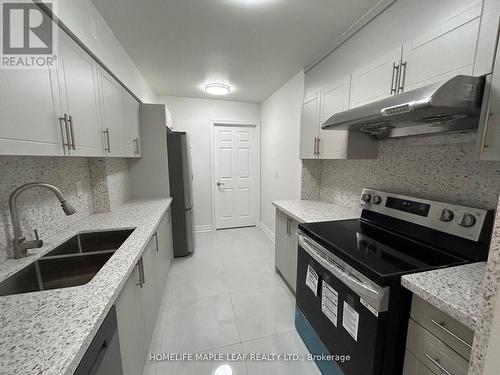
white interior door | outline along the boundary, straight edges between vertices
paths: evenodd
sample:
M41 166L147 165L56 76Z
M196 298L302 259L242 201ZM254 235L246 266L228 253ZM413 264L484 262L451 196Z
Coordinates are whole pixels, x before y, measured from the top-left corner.
M258 158L257 149L257 134L255 126L219 126L215 123L214 130L214 185L215 221L216 229L256 225L257 189Z

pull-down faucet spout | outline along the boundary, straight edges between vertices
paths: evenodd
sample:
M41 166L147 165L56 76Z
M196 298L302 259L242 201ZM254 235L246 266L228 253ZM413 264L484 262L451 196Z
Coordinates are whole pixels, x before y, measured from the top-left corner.
M67 202L62 193L58 188L50 184L42 182L34 182L32 183L28 183L17 188L11 193L9 200L9 205L13 230L14 236L12 240L15 258L22 258L27 256L27 250L33 248L38 248L43 246L43 241L37 237L35 241L25 241L26 239L22 234L18 210L17 201L19 194L28 189L33 188L45 188L53 192L60 202L63 210L66 215L72 215L77 212L74 207L68 202Z

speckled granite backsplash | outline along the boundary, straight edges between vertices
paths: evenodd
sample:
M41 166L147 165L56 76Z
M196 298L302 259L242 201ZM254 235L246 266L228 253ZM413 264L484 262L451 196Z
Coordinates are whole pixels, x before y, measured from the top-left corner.
M302 198L319 199L354 208L359 206L359 197L363 187L371 188L408 195L419 196L436 200L448 201L483 208L496 208L500 181L500 162L473 162L473 153L475 134L458 134L419 138L390 139L379 142L379 156L377 160L345 160L305 161L303 165Z
M21 222L23 232L29 240L33 238L33 230L37 229L41 238L46 238L84 218L94 213L94 204L97 212L103 212L111 210L128 199L128 173L126 159L98 159L76 158L46 157L22 157L0 156L0 262L10 256L11 247L10 243L12 236L10 213L8 205L8 199L11 192L17 187L27 182L44 181L53 184L61 189L66 198L76 208L77 214L67 217L63 212L57 199L52 193L44 189L33 189L22 193L19 198L19 203ZM96 176L91 175L90 164L103 166L99 170L102 175ZM82 194L76 197L76 181L82 181ZM100 180L99 189L93 189L94 180ZM102 207L102 201L107 202L107 206Z

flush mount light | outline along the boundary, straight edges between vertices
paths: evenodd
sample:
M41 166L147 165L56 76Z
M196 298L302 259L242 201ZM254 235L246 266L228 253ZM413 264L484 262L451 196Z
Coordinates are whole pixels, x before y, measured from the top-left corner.
M208 94L220 96L227 95L230 93L230 87L227 85L219 83L210 83L205 85L205 90Z
M231 366L224 364L224 365L217 367L213 373L213 375L232 375L233 373Z

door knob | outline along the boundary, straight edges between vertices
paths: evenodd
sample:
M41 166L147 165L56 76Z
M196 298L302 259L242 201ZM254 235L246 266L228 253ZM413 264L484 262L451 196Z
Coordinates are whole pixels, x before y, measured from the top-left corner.
M224 183L222 183L219 181L218 183L217 181L217 186L220 187L222 185L224 185Z

